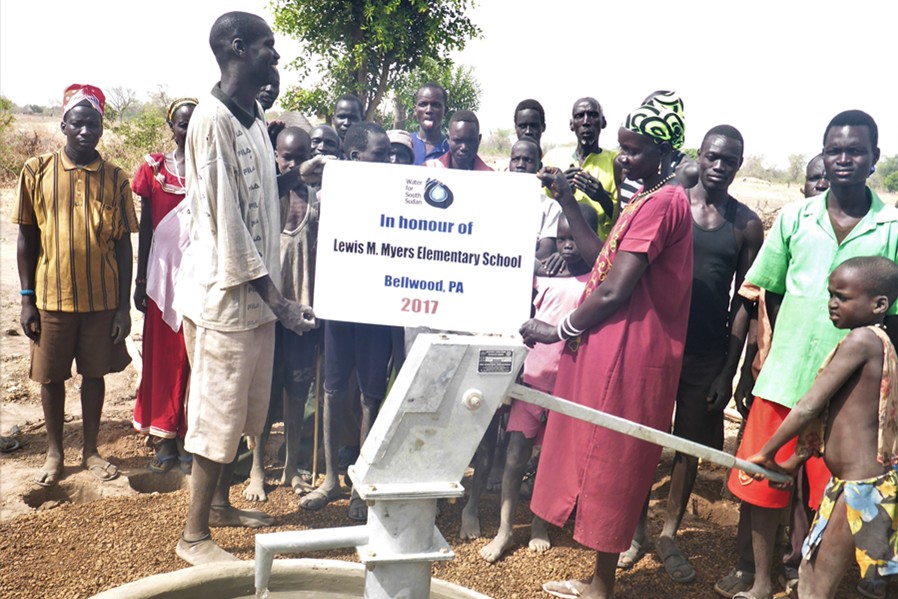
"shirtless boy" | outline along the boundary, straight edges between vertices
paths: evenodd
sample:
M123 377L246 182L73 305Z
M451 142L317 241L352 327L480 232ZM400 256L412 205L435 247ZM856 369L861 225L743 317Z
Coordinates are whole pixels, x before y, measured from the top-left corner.
M898 264L881 256L848 259L831 273L828 286L830 319L838 329L852 329L824 362L811 389L802 397L767 443L747 460L772 469L793 472L801 461L813 454L822 454L832 474L819 510L803 547L803 559L799 574L799 596L804 599L833 598L852 554L858 562L864 578L872 566L882 575L898 574L898 559L895 549L898 538L898 470L898 362L893 345L883 329L886 312L898 296ZM779 450L796 435L800 435L794 454L789 457Z
M898 211L887 205L865 183L880 155L877 125L869 114L856 110L848 110L836 115L825 128L823 139L823 162L830 187L825 193L782 208L745 280L765 290L766 312L771 324L772 336L769 355L752 391L754 397L737 454L741 458L757 453L787 416L789 411L810 389L814 380L813 373L826 356L846 335L845 331L833 328L823 309L828 299L826 279L833 267L850 258L866 256L882 256L895 261L898 256ZM733 596L739 598L771 599L774 593L771 568L777 527L782 517L781 510L789 505L790 493L754 479L741 471L732 470L728 480L728 489L746 504L751 526L755 573L751 588ZM828 476L818 477L816 471L810 484L810 493L818 496ZM894 306L887 316L887 325L896 320Z
M301 476L299 468L300 443L306 401L311 383L314 377L314 363L319 343L318 329L299 335L277 322L275 333L275 352L270 403L265 427L253 450L253 461L249 484L242 494L249 500L266 501L264 462L265 449L273 422L279 420L282 409L286 441L286 455L281 484L290 486L298 494L313 489ZM281 291L285 298L306 305L312 305L318 210L317 197L313 189L301 182L287 192L289 199L286 223L280 237L281 259ZM276 158L280 172L291 171L310 158L310 136L300 127L287 127L277 135Z

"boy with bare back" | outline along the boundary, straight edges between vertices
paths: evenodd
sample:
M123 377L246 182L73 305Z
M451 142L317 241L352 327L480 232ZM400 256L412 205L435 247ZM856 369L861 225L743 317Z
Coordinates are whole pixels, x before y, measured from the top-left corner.
M853 329L825 360L811 389L802 397L767 443L748 460L771 469L792 472L809 456L822 454L832 474L819 510L803 547L803 559L799 574L799 596L803 599L833 598L853 552L865 579L875 571L884 576L898 573L898 439L898 356L884 328L885 315L898 296L898 264L884 257L862 257L846 260L829 275L829 318L838 329ZM779 450L798 434L799 439L792 457Z
M267 420L262 434L255 444L249 484L242 494L251 501L266 501L264 462L265 448L274 421L278 420L282 409L285 428L286 446L285 464L281 484L289 486L298 494L311 491L310 478L303 480L299 467L300 442L306 401L315 370L314 364L319 345L320 329L315 329L300 335L278 323L275 332L275 352L271 394ZM281 290L285 298L306 305L312 305L318 219L318 204L317 195L313 188L301 179L295 187L287 190L286 222L280 236ZM286 127L277 135L275 153L279 172L287 172L310 160L311 142L309 134L299 127Z
M481 557L491 563L496 561L512 546L515 511L523 480L534 446L540 444L545 431L546 409L523 402L513 401L507 426L508 443L502 482L499 531L493 540L480 550ZM534 297L535 318L551 323L556 323L575 307L589 278L591 269L580 254L565 217L561 215L558 221L555 245L564 262L562 270L554 276L538 275L534 281ZM558 342L553 344L537 345L528 353L523 370L523 383L545 393L552 393L564 342ZM546 551L550 546L546 522L535 515L531 525L530 549L538 553ZM591 206L581 203L579 207L586 221L593 230L598 227L598 214Z

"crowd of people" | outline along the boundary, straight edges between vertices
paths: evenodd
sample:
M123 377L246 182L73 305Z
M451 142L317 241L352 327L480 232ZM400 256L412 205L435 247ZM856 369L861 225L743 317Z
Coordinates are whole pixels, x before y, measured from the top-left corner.
M853 555L862 571L859 590L869 597L886 597L886 576L898 573L898 362L893 345L898 329L898 209L887 205L865 184L879 157L877 123L858 109L839 113L823 129L822 152L808 163L804 199L784 206L766 237L759 216L728 191L742 164L746 141L737 129L724 123L706 132L694 160L682 152L686 124L684 103L675 92L655 91L622 120L615 143L599 145L608 123L599 100L577 98L569 117L577 148L541 152L546 116L540 102L529 98L516 105L509 171L540 178L542 219L534 237L533 317L519 331L530 352L522 373L524 385L718 449L724 445L724 409L732 399L746 420L737 456L795 478L784 486L733 469L727 487L742 502L737 537L738 564L714 588L723 597L770 599L777 590L772 575L778 526L786 520L790 534L782 584L804 598L832 597ZM81 377L84 438L82 466L103 482L119 473L96 449L107 373L122 371L131 361L123 342L131 330L132 233L139 233L133 303L143 314L143 372L134 409L134 427L155 441L150 470L163 473L176 466L191 475L189 505L176 553L193 565L237 559L212 540L211 527L273 525L270 515L232 507L229 494L240 439L252 438L253 464L244 497L265 501L265 448L273 422L283 419L287 445L281 482L302 496L299 508L316 511L341 495L340 473L364 442L415 332L382 325L316 320L313 307L321 177L328 160L348 160L476 171L493 171L479 155L480 124L473 111L456 110L446 122L447 92L434 82L421 86L415 97L416 132L388 131L365 119L363 104L353 95L337 99L332 122L307 129L264 118L279 93L278 56L270 27L256 15L234 12L222 15L211 28L210 44L222 74L209 95L172 101L165 116L176 148L148 155L132 178L95 150L103 132L104 94L95 86L74 84L65 90L62 127L65 148L29 159L22 169L14 212L24 332L33 341L29 377L40 385L48 442L47 458L33 482L55 486L63 473L63 408L73 360ZM697 458L678 453L673 459L664 525L657 541L649 538L647 503L662 447L514 401L496 416L474 459L475 470L460 528L462 538L481 537L478 506L492 469L502 471L499 532L479 553L493 563L511 549L514 513L528 467L536 465L530 550L550 549L550 528L574 520L574 539L597 552L591 579L546 582L542 588L554 597L612 598L616 571L633 567L653 545L670 578L688 585L697 573L676 539L699 469ZM324 479L317 487L300 461L305 408L313 384L323 389ZM368 506L352 491L348 518L365 521ZM140 198L139 222L132 193Z

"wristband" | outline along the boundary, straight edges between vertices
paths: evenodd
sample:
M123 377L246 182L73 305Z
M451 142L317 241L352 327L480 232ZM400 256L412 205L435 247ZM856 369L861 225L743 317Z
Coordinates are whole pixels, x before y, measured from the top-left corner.
M33 296L35 295L35 291L30 289L24 289L19 291L20 295L23 296Z
M578 329L573 326L571 322L571 316L575 310L571 310L558 324L556 330L560 340L576 337L582 334L586 329Z

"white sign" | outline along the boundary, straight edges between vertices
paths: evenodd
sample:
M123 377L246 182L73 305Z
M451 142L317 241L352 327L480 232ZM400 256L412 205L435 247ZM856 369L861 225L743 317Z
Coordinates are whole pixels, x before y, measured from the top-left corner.
M540 185L536 176L518 173L480 172L331 160L323 172L314 300L315 314L323 319L482 333L514 333L529 318L535 246L540 220Z

